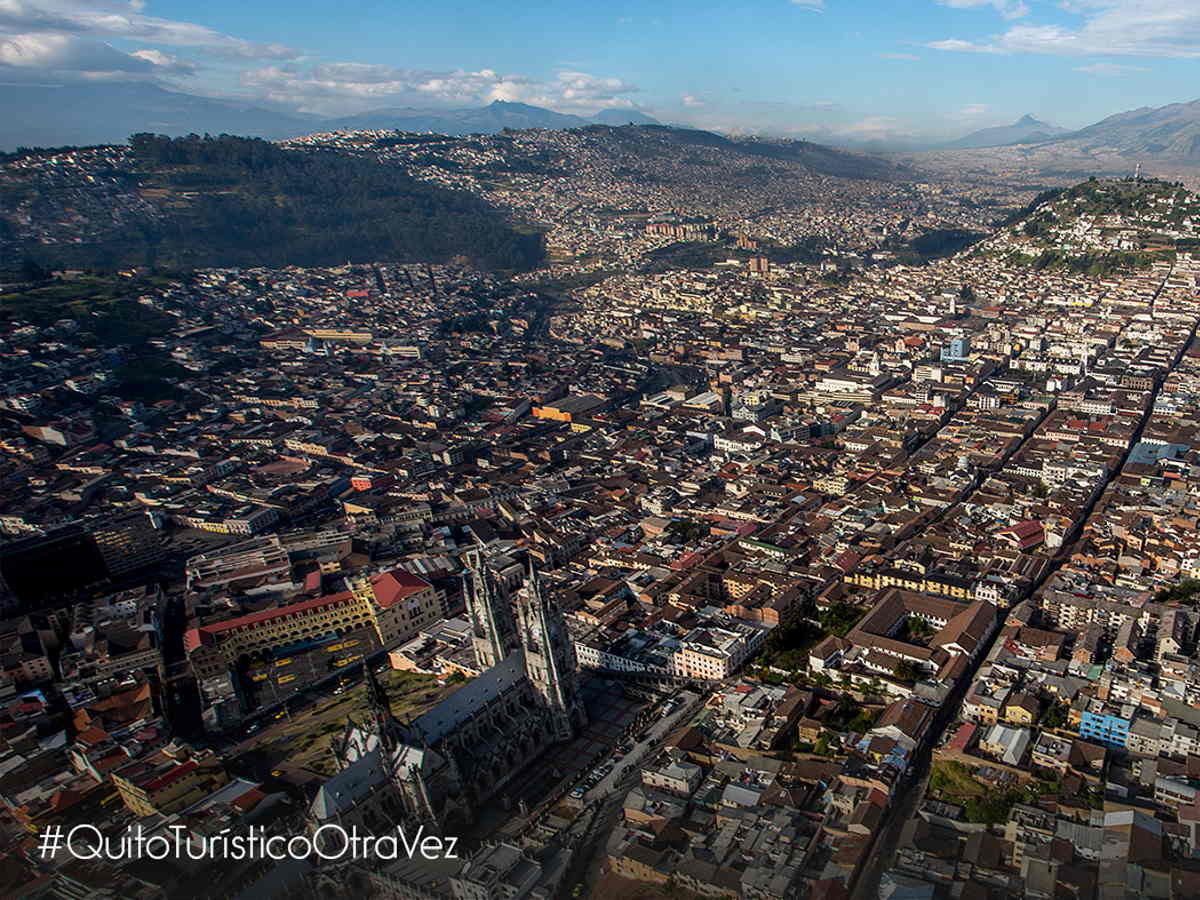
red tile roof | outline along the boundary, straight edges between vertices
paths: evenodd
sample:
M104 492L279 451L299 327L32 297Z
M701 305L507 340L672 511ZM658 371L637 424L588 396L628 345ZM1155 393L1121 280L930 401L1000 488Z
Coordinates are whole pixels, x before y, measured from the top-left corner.
M109 739L109 735L101 728L94 726L91 726L79 732L76 738L77 741L89 745L93 745L101 743Z
M190 650L202 645L212 643L218 634L235 629L286 616L305 613L318 609L348 601L353 597L350 591L337 593L269 609L191 629L184 636L185 649ZM432 586L424 580L404 570L398 569L390 572L372 576L371 581L377 603L382 609L387 609L406 598Z
M402 569L372 577L372 583L377 603L381 608L388 609L396 603L408 597L432 587L427 581Z
M193 759L181 764L173 766L164 773L150 780L143 786L147 792L153 792L163 788L198 769L198 765Z

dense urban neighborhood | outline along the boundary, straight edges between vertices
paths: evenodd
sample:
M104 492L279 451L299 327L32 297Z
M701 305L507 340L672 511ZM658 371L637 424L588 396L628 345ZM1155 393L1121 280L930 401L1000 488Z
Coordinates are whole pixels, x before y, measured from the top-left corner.
M133 146L20 153L0 164L0 249L24 261L0 286L0 895L7 897L374 897L431 900L712 897L1110 900L1200 897L1200 197L1150 175L1035 186L943 175L799 142L731 138L658 126L591 127L452 137L366 130L320 133L271 145L271 153L347 158L472 202L425 210L430 229L460 213L541 243L544 258L487 266L466 247L435 262L406 257L185 268L144 259L107 271L99 259L134 231L162 250L182 209L231 188L165 145L151 179ZM222 861L81 852L137 832L200 846L225 831L323 839L331 825L374 832L405 825L453 840L453 854ZM87 825L71 849L45 854L45 836Z

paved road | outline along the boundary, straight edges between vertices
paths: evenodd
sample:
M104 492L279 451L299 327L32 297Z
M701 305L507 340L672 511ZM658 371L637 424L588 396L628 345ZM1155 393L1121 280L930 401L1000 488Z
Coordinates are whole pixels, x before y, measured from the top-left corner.
M904 824L915 816L926 791L931 773L931 768L927 759L923 759L921 769L915 778L906 779L901 788L903 793L883 829L878 834L867 864L860 874L850 900L876 900L882 875L892 865Z
M615 791L598 805L586 832L575 849L567 875L562 881L559 893L560 897L576 896L575 890L578 885L580 896L584 895L599 882L607 855L608 837L619 822L623 805L622 801L625 790L631 788L636 778L636 773L625 774L620 790Z
M701 699L699 695L687 690L674 696L682 701L679 707L672 713L655 721L644 739L635 743L631 752L622 759L615 762L614 769L607 774L591 789L584 795L585 803L601 799L616 789L625 773L636 769L648 759L668 735L690 716Z
M585 802L596 806L596 813L585 835L575 850L568 872L561 883L559 897L569 897L578 885L582 894L590 891L599 881L613 831L618 825L625 795L638 783L640 765L655 754L669 734L692 715L704 699L701 695L688 691L674 695L683 701L678 709L654 722L643 740L636 742L632 751L585 796Z

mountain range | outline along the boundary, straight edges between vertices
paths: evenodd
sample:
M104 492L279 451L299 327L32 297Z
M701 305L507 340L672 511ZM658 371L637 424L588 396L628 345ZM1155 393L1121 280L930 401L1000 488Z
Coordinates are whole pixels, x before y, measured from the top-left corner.
M1041 151L1065 154L1098 155L1197 164L1200 160L1200 100L1155 108L1145 107L1116 114L1084 128L1072 131L1047 124L1027 115L1013 125L982 129L938 149L978 149L1020 145L1029 152Z
M655 119L639 111L608 109L590 118L563 114L527 104L496 101L485 107L442 110L402 108L378 110L350 116L322 117L281 111L232 100L204 97L168 90L148 83L102 83L73 85L6 85L0 89L0 150L11 150L19 146L89 145L124 142L132 133L149 132L174 136L198 133L251 135L273 140L338 129L390 129L458 135L530 128L562 129L589 125L658 124Z
M86 145L123 142L133 133L148 132L176 136L197 133L250 135L275 140L322 131L368 129L440 133L454 136L529 128L562 129L596 125L658 125L657 120L641 111L609 109L587 118L520 103L497 101L486 106L454 109L389 108L342 116L322 117L261 106L246 102L187 94L140 82L109 82L53 86L11 83L0 88L0 150L41 146ZM1070 131L1027 115L1012 124L984 129L933 149L966 150L1014 146L1053 153L1082 154L1102 152L1113 156L1200 164L1200 100L1196 101L1121 112L1080 130ZM823 143L836 145L843 143L831 134ZM890 148L874 145L867 149L877 152Z
M1049 143L1068 149L1088 152L1105 151L1129 157L1158 157L1200 162L1200 100L1173 104L1158 108L1145 107L1117 114L1085 128L1056 138Z
M543 108L521 103L495 101L486 107L445 110L402 108L381 109L325 122L324 127L345 130L381 130L392 129L411 132L432 132L455 136L477 133L496 133L505 129L566 129L596 124L616 125L635 124L658 124L657 120L636 110L605 110L591 118L559 113Z
M1067 129L1041 121L1030 115L1026 115L1011 125L986 128L967 135L957 140L944 145L942 149L978 149L1029 143L1042 143L1069 133Z

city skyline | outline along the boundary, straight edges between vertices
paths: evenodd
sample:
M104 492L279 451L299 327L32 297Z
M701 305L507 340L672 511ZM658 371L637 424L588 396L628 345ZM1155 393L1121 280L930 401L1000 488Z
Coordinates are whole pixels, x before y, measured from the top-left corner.
M514 11L474 3L396 10L369 3L296 10L271 2L250 7L221 0L202 9L178 1L24 0L0 5L0 80L9 86L106 81L152 81L170 89L326 117L392 107L445 108L479 106L501 99L586 116L607 109L638 109L666 122L729 132L752 132L850 142L910 143L951 138L1028 115L1076 129L1123 110L1188 101L1188 78L1200 53L1200 10L1181 0L1073 0L1057 3L1010 0L918 0L898 19L888 3L838 0L781 0L743 9L667 2L650 13L632 3L603 6L531 4Z

